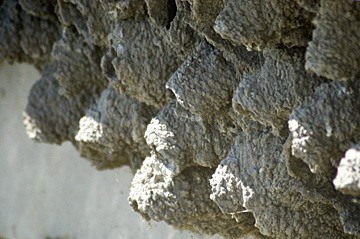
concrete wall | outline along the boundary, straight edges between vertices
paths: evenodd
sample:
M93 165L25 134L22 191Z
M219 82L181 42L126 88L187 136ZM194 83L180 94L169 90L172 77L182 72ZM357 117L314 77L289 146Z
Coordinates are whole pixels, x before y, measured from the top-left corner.
M163 223L153 223L149 226L129 206L127 200L130 183L133 176L128 167L107 171L98 172L84 159L80 158L78 152L67 142L62 147L35 143L28 139L22 123L22 112L25 108L28 94L32 84L41 76L31 65L21 64L10 65L3 63L0 66L0 136L0 238L13 239L77 239L120 239L124 238L129 239L160 239L164 238L175 239L194 238L192 239L210 238L185 231L181 232ZM214 235L213 239L221 238Z

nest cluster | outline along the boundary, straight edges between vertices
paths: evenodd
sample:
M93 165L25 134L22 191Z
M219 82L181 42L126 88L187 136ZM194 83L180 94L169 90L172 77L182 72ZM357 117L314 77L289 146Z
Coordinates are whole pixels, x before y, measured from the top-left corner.
M229 238L239 238L249 235L260 238L360 238L360 2L351 0L103 0L97 1L77 0L0 0L0 59L12 62L26 62L32 64L42 72L42 77L32 87L23 119L29 137L37 141L54 144L70 141L99 171L129 165L135 174L130 191L129 204L147 220L164 221L176 227L210 235L219 234Z

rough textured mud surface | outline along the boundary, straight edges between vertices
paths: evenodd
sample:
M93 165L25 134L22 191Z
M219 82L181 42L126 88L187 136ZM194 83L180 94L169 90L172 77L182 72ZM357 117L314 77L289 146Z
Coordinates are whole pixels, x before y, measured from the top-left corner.
M73 0L5 0L0 2L0 60L31 63L42 72L42 77L31 89L24 115L24 123L29 137L37 141L54 144L70 141L99 171L129 165L135 174L130 191L129 200L131 207L147 220L164 221L175 227L211 235L218 234L228 238L239 238L251 236L259 238L360 238L360 65L360 2L351 0L292 0L276 1L214 0L105 0L95 1Z

